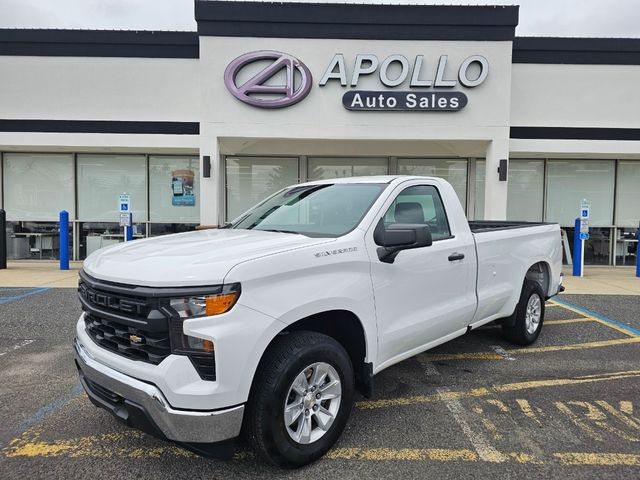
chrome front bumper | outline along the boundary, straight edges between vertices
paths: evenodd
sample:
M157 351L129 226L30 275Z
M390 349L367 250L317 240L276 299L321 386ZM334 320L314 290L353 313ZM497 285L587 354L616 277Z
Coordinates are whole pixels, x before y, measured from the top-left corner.
M88 352L77 339L74 339L74 355L78 367L82 384L88 396L94 404L109 411L115 416L129 425L171 440L182 443L212 443L224 441L239 436L244 412L244 405L222 410L208 411L178 410L171 407L160 390L152 384L146 383L112 369L92 358Z

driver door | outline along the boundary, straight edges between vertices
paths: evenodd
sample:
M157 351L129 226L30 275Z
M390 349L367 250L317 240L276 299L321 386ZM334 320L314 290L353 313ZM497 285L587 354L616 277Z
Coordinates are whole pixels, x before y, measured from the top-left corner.
M390 202L379 220L387 226L393 224L426 224L430 226L433 242L431 246L400 251L392 264L379 261L372 233L377 223L367 232L366 241L372 264L371 269L379 336L379 365L383 367L401 360L442 342L445 337L451 338L463 332L473 317L476 306L475 277L476 260L474 243L470 233L462 234L452 231L438 188L434 185L419 183L404 187Z

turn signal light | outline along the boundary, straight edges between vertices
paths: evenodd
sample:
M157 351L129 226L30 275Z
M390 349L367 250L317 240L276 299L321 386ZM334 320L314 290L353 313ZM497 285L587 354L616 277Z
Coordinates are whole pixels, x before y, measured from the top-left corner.
M207 296L205 300L205 311L207 316L216 315L224 313L231 309L237 300L238 298L238 292L232 292L211 296Z

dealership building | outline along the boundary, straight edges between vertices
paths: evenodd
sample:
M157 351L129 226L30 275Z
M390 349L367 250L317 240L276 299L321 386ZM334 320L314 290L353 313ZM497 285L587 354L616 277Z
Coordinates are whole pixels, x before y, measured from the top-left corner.
M585 252L587 264L634 265L638 254L636 232L640 215L640 39L516 37L518 6L355 5L213 1L195 0L196 32L0 29L0 199L7 213L10 254L17 258L55 256L58 212L68 210L73 258L82 259L97 248L122 240L118 195L129 194L136 238L224 224L281 187L311 180L350 176L400 174L444 177L453 185L469 218L558 222L566 233L564 247L571 249L575 219L584 200L590 205L590 235Z

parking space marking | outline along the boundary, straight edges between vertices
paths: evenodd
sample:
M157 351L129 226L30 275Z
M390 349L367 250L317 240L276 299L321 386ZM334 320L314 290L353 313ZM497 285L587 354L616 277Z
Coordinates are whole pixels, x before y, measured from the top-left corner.
M563 300L556 298L556 299L548 301L564 309L581 315L584 317L632 337L636 337L640 336L640 331L634 328L598 314L589 310L572 304Z
M458 399L451 397L450 392L447 388L439 388L437 391L445 405L464 434L473 446L480 459L488 462L501 463L506 461L506 457L492 446L484 434L471 428L470 423L466 417L470 414L464 408Z
M639 442L640 438L626 432L608 423L606 414L595 405L589 402L583 401L573 401L561 402L555 402L556 408L568 417L574 424L585 432L589 436L598 441L606 441L600 432L604 431L611 435L616 436L623 440L630 442ZM597 426L599 431L594 431ZM626 419L631 422L628 418Z
M421 395L374 400L368 400L356 402L356 407L364 410L438 402L446 398L454 400L459 399L484 397L497 394L540 388L586 384L630 378L640 378L640 370L618 372L565 378L529 381L494 385L490 387L484 387L463 391L451 391L446 394L439 394Z
M40 440L36 432L35 438L30 438L29 431L20 438L13 440L9 446L3 452L7 458L24 457L55 457L59 456L80 457L112 457L117 456L129 458L160 457L169 454L182 457L197 457L197 455L176 445L172 445L157 447L118 447L116 443L128 440L142 439L147 437L144 433L134 430L128 430L124 432L116 432L49 442Z
M11 289L7 288L2 291L13 291L17 290L20 291L27 290L27 292L19 295L2 297L0 295L0 305L6 304L11 302L20 300L29 296L44 292L49 290L49 288L44 287L42 288L29 289L27 288L19 288Z
M536 407L538 413L537 416L533 408L530 404L528 400L524 399L516 399L515 401L520 408L524 415L531 419L531 420L535 421L538 426L543 425L538 417L538 415L545 416L544 415L541 409Z
M520 354L550 352L560 351L590 349L637 343L640 343L640 336L635 336L618 339L607 340L565 345L556 345L541 347L529 347L518 349L509 349L505 351L509 354ZM427 353L423 354L426 359L433 361L458 360L468 359L481 360L505 360L505 357L496 353L482 352L474 352L470 353L438 354L431 354Z
M625 465L626 466L636 466L640 465L640 454L610 453L555 453L552 455L565 465L580 465L603 466Z
M7 350L0 352L0 357L26 346L34 342L34 340L26 340L14 345Z
M119 432L55 442L34 442L18 446L5 454L9 458L25 457L32 458L36 457L105 458L117 457L139 459L164 457L168 455L188 459L200 458L195 454L178 446L111 448L108 443L124 440L128 437L141 438L144 434L133 431L125 435ZM430 448L379 448L347 447L332 449L323 457L328 460L341 461L415 461L452 462L472 462L485 461L496 463L490 460L483 460L477 453L470 449ZM540 465L555 462L568 466L640 466L640 455L624 453L580 452L555 452L549 454L550 462L540 457L524 452L500 452L504 462L513 462L521 464L535 464ZM244 461L254 457L253 452L239 451L233 457L233 461Z
M593 323L593 319L586 318L582 317L584 318L569 319L553 320L545 320L544 322L544 326L555 325L561 325L579 323Z

